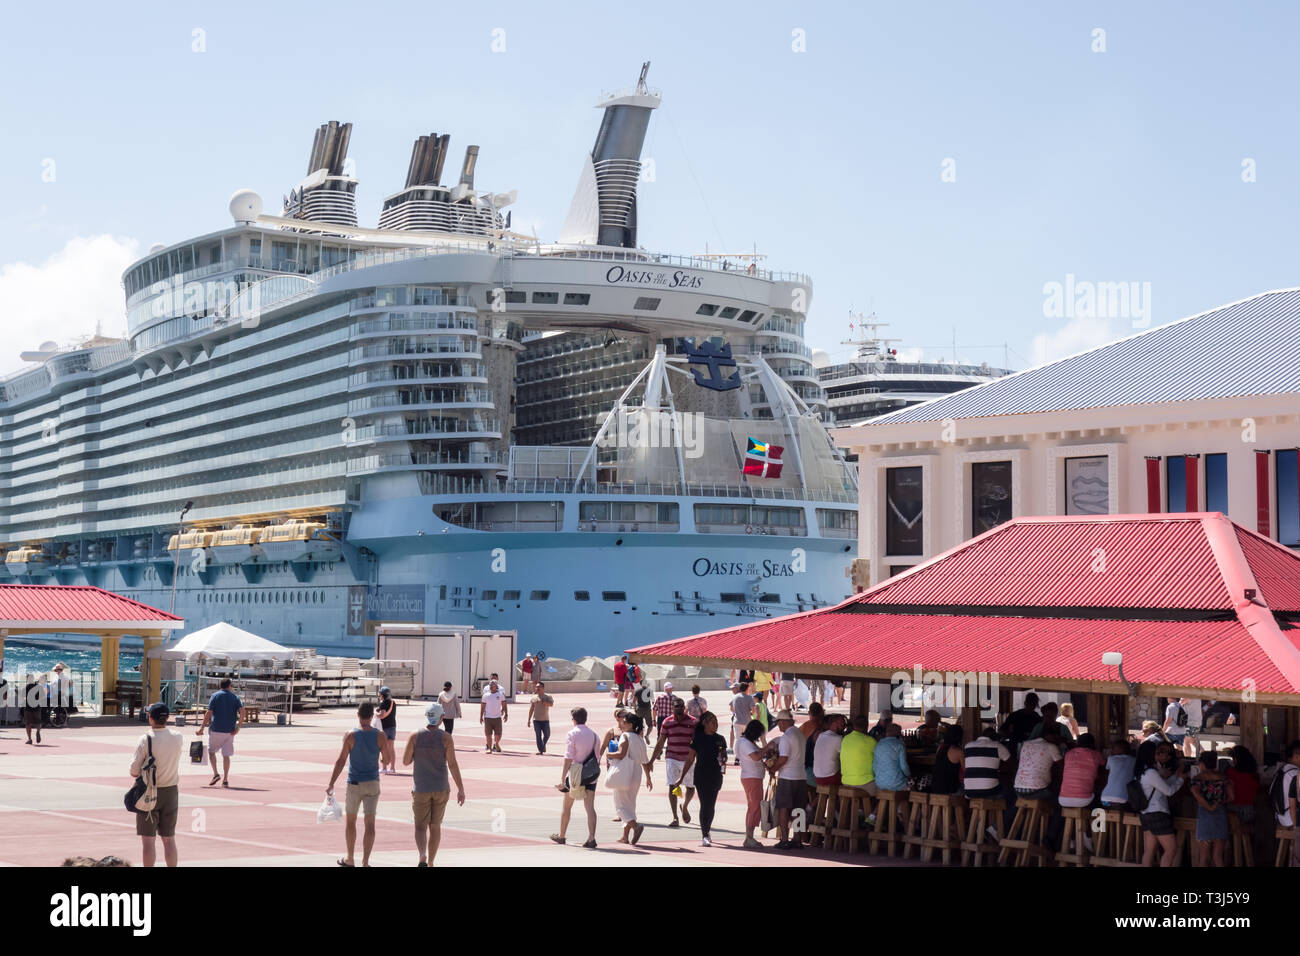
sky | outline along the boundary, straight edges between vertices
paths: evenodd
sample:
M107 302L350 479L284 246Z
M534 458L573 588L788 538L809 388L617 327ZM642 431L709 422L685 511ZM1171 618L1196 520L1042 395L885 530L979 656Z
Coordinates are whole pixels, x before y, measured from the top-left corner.
M874 313L907 357L958 359L1022 368L1270 289L1296 286L1300 181L1295 4L1180 2L655 3L220 3L14 4L0 43L0 321L6 335L0 369L17 368L19 349L125 328L120 273L155 242L179 242L229 225L227 202L237 188L258 190L270 211L304 174L314 129L326 120L350 121L361 224L375 225L381 199L402 187L414 137L436 131L452 135L444 181L453 177L467 143L479 144L478 188L518 192L513 228L556 239L597 127L599 93L633 86L643 59L663 97L643 150L655 173L640 189L639 240L649 250L679 254L759 251L770 268L812 274L808 343L846 361L852 315Z

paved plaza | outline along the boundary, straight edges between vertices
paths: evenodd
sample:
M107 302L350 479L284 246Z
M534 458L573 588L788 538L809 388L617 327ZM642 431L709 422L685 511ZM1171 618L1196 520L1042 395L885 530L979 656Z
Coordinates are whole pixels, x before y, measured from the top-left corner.
M819 851L742 850L744 803L737 767L730 767L718 803L712 847L700 847L697 826L670 827L662 758L655 766L654 791L640 790L637 816L647 827L638 847L615 844L621 832L603 776L596 800L599 849L584 850L585 819L578 804L569 831L570 845L556 846L547 837L557 830L562 798L557 792L570 707L587 706L592 728L602 735L611 722L612 700L606 693L556 695L550 754L537 756L532 730L525 726L527 704L512 704L501 754L485 754L475 705L467 705L454 731L467 797L464 807L448 804L437 865L453 866L529 865L534 866L672 865L743 866L766 860L792 866L889 865L897 860ZM293 726L251 725L239 732L230 789L208 788L209 766L181 758L181 816L177 831L181 866L333 866L344 850L342 821L317 823L316 816L344 732L355 725L355 711L347 708L297 715ZM41 746L26 746L21 727L0 727L0 866L53 866L69 856L118 856L138 866L141 852L132 817L122 806L131 754L144 726L87 721L59 731L46 729ZM418 858L414 848L409 773L401 771L400 758L408 734L423 725L424 702L399 703L398 776L383 776L373 866L414 866ZM192 725L179 729L190 740L196 739ZM335 790L341 802L346 770ZM725 711L720 691L714 712Z

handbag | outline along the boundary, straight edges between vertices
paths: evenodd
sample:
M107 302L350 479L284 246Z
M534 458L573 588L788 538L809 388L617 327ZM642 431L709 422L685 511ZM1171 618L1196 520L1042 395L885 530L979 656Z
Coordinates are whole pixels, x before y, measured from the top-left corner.
M583 762L581 766L580 784L585 787L593 786L599 778L600 774L600 765L599 758L597 754L597 746L594 745L592 752Z
M770 782L760 803L760 828L765 839L769 832L776 828L776 812L774 804L775 781Z
M157 801L156 774L156 763L152 750L152 736L145 736L149 754L141 766L140 775L124 796L124 804L127 811L137 813L151 813L156 809Z

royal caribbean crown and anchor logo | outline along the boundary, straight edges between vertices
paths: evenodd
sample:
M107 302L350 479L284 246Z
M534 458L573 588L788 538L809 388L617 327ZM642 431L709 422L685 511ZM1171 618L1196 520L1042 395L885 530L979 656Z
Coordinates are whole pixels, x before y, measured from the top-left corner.
M741 388L742 383L736 360L732 356L730 344L717 345L707 340L698 344L690 339L682 339L689 365L706 365L708 370L708 375L696 368L689 368L697 385L713 390L723 391ZM735 368L735 372L729 376L724 376L721 370L725 368Z

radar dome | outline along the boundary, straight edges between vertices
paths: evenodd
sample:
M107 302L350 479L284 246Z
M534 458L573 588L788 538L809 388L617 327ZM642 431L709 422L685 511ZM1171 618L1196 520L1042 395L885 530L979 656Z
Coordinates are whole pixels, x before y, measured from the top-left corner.
M819 369L828 367L831 363L830 355L824 350L818 349L814 349L812 353L811 360L814 367Z
M229 203L229 210L235 222L243 224L252 223L261 215L263 208L262 199L254 190L242 189L233 194Z
M42 352L53 352L58 351L58 346L56 342L52 341L45 341L40 345L38 350Z
M152 254L166 248L164 243L154 243L149 249L149 253Z

